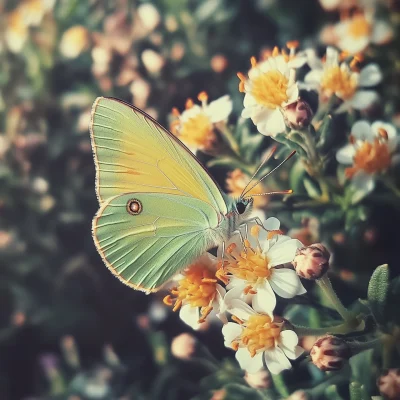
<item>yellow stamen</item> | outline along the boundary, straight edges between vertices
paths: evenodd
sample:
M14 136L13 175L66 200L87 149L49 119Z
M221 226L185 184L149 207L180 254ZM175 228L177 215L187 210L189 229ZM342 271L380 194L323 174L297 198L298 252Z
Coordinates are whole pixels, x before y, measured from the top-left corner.
M203 92L200 92L198 96L198 100L202 102L207 102L208 98L208 96L206 92L205 91L201 91Z
M283 231L279 230L272 230L270 231L269 231L267 235L267 239L271 240L274 236L278 235L282 235L283 233Z
M288 101L288 97L287 92L289 81L287 77L277 70L271 70L261 74L253 80L251 93L259 104L271 109L275 109L282 106L282 104Z
M226 274L226 271L222 268L221 268L216 271L216 277L222 282L226 285L229 283L229 279Z
M180 112L179 111L175 106L173 109L172 107L172 114L177 117L181 116L180 115Z
M251 315L244 325L244 329L241 335L240 339L245 346L247 347L252 357L256 355L259 350L267 350L274 347L279 338L281 330L280 324L274 323L268 315Z
M231 316L233 317L231 317L233 321L234 321L241 325L245 322L241 320L241 319L234 315Z
M251 235L255 237L259 237L258 236L260 232L261 227L258 225L253 225L250 230Z
M193 100L189 98L190 99L187 99L185 106L186 109L189 109L193 107L194 105L194 104Z
M297 49L299 46L299 41L295 40L291 41L289 41L286 43L286 47L289 49Z
M196 147L208 149L211 148L215 140L215 136L213 130L213 126L211 121L209 117L205 113L201 111L183 123L179 132L179 137L183 142Z
M279 55L279 49L276 45L273 49L272 54L273 57L275 57Z
M253 55L250 59L250 61L252 68L256 67L257 63L257 61L255 57Z
M238 71L237 76L240 80L239 85L239 92L244 93L245 91L245 86L246 78L244 74Z
M355 173L361 170L369 174L381 173L387 169L391 163L391 155L386 141L381 141L377 138L372 143L365 141L357 150L353 158L353 166L345 169L345 173L348 178L353 177Z
M325 69L324 74L321 80L321 88L325 95L329 97L335 94L339 97L345 100L351 98L357 90L358 82L357 75L345 68L342 68L338 65Z
M349 36L351 36L358 39L367 36L369 36L371 32L371 25L369 21L365 18L365 16L360 14L353 17L351 21L349 23L347 32Z
M239 348L239 342L232 342L231 346L234 351L237 351Z
M199 322L202 323L213 309L212 304L217 293L217 283L216 274L201 264L193 264L185 271L184 276L178 283L177 287L172 289L171 294L176 298L174 299L169 295L164 298L164 303L171 306L175 300L173 311L177 311L183 304L188 304L194 307L201 307L200 313L201 315Z
M383 139L388 140L388 134L386 130L382 128L378 128L378 133Z

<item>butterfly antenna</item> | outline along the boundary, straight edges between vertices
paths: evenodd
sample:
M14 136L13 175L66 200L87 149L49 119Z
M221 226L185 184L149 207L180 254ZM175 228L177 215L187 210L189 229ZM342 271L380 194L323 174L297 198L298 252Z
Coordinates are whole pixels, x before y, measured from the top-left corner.
M275 191L262 193L260 194L253 194L252 197L257 196L271 195L280 194L292 194L293 192L293 190L289 189L290 190Z
M268 162L273 155L276 151L277 149L277 145L273 146L259 166L252 176L248 183L247 183L240 196L240 198L243 198L244 194L246 191L246 190L262 167L267 162Z
M260 179L253 185L244 193L241 195L244 196L261 182L269 176L278 169L291 158L293 157L296 152L294 149L281 163L280 163L274 168L265 175ZM270 193L273 194L275 193Z

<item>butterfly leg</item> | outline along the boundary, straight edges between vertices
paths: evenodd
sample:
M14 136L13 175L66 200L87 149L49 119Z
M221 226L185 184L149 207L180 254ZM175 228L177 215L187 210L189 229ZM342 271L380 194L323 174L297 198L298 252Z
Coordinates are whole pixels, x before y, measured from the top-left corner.
M247 220L239 226L246 226L247 232L248 230L248 224L252 222L254 222L263 229L263 230L268 231L264 226L262 222L259 217L255 217L248 220Z

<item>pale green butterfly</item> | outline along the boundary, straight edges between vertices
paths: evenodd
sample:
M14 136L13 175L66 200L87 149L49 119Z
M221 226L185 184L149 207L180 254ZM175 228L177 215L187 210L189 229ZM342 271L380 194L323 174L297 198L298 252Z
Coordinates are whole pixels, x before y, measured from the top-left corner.
M96 169L96 193L101 206L93 220L92 229L95 245L107 267L126 285L149 293L157 291L165 283L206 251L225 243L248 218L252 208L253 198L245 196L249 189L236 200L223 193L195 156L173 135L142 111L117 99L98 97L94 103L91 115L90 131Z

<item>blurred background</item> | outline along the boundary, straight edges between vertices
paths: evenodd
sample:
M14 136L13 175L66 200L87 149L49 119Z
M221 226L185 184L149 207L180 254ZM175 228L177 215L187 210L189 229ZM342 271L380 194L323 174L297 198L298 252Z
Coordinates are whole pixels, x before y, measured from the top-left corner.
M301 48L312 46L324 52L321 34L325 25L340 20L340 11L318 0L157 0L148 2L129 0L0 0L0 399L167 399L210 398L220 382L204 379L210 372L206 362L186 363L176 356L183 347L183 359L193 343L193 336L181 336L173 357L170 349L171 339L190 330L171 310L162 304L162 295L147 296L123 285L108 272L96 251L91 236L91 220L98 207L94 187L94 166L88 130L91 106L96 96L114 96L143 109L165 126L169 125L172 107L183 109L187 98L194 98L204 89L212 100L229 93L235 106L231 121L236 121L242 109L243 94L238 91L237 72L249 70L249 59L291 40L299 40ZM320 216L302 212L284 219L288 228L297 228L299 234L313 242L324 239L334 249L336 286L351 301L364 295L369 276L377 265L387 262L397 268L399 205L385 203L385 208L367 205L350 218L348 230L331 215ZM206 329L192 334L218 359L226 359L223 380L244 380L233 364L233 352L224 348L219 324L210 323ZM398 4L386 1L386 15L398 22ZM211 171L224 188L227 169L214 167ZM398 111L398 95L390 92L392 115ZM266 149L270 142L264 138L259 149ZM398 74L392 79L398 83Z

